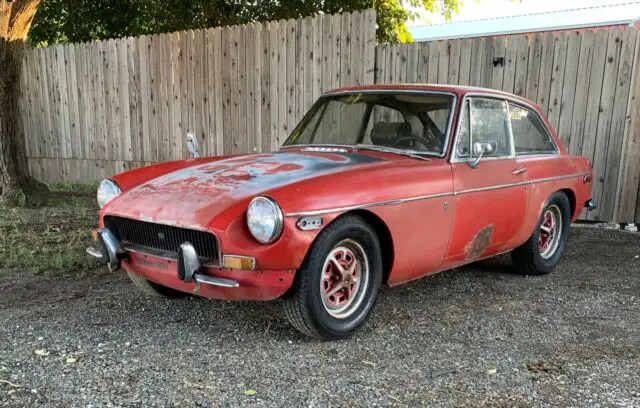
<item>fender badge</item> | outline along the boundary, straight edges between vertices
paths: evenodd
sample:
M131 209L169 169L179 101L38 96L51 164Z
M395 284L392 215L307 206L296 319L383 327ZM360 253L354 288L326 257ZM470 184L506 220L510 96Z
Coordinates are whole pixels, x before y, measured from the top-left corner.
M321 216L314 216L310 217L301 218L296 224L300 230L305 231L320 229L323 225L323 221Z

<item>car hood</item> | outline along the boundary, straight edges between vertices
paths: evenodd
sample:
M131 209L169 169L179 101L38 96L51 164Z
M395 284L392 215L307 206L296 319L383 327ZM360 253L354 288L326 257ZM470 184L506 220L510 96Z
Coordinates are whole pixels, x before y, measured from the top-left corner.
M238 156L204 162L200 161L177 170L152 179L125 192L105 207L105 214L122 216L146 221L193 228L205 228L214 217L236 204L274 189L305 180L358 167L372 165L384 162L384 160L357 153L325 153L300 151Z

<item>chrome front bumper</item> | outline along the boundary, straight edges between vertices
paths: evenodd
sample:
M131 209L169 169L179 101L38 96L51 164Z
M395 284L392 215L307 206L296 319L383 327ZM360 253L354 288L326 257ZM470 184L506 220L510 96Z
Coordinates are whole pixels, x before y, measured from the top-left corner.
M180 280L186 282L192 282L228 288L234 288L239 287L239 283L233 280L215 277L201 273L201 264L195 249L192 244L188 242L184 242L179 249L177 259L178 267L177 273ZM118 239L106 228L98 230L97 239L97 246L87 248L86 252L101 263L107 265L110 271L115 271L119 269L121 260L127 258L127 251L123 249Z
M119 269L120 265L120 261L126 254L121 248L118 240L108 229L104 228L99 230L97 236L97 247L88 247L86 250L87 254L97 259L102 264L107 265L110 271L115 271Z

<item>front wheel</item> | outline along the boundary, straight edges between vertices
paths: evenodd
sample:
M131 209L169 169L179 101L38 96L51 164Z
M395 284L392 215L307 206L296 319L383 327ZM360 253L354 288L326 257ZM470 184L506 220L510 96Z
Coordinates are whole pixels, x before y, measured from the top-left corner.
M366 322L375 304L382 277L382 260L379 240L373 229L359 217L350 215L337 220L320 233L313 245L302 267L298 270L293 288L284 299L285 312L289 320L296 329L309 336L324 339L338 339L348 337Z
M517 270L526 275L540 275L547 274L555 269L565 251L571 219L570 203L565 193L557 192L551 196L541 214L533 234L523 245L513 250L511 256Z

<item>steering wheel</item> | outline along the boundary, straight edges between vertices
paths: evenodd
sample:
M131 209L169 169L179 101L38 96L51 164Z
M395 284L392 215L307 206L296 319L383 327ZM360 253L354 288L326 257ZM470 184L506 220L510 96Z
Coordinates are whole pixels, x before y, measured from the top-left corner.
M419 143L425 147L428 150L430 147L426 142L424 139L414 136L405 136L398 139L394 142L392 147L398 147L399 144L404 141L414 141Z

